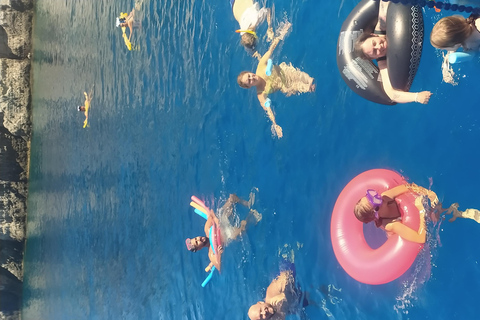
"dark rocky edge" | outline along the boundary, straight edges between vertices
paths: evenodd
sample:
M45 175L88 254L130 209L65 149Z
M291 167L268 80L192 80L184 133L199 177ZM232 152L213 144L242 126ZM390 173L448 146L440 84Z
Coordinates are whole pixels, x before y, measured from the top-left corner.
M26 226L29 156L31 133L31 64L33 16L34 0L0 0L0 319L21 319L23 268L23 256L26 234Z

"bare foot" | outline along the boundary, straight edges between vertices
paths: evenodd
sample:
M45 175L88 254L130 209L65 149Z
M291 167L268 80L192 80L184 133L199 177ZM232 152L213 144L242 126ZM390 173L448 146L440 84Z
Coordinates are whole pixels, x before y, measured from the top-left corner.
M251 209L247 218L247 219L251 216L254 221L255 226L262 218L262 214L260 214L257 210L253 209Z
M286 21L283 26L282 26L279 28L280 30L277 29L278 34L277 38L281 40L284 40L285 35L287 34L289 30L292 25L290 22Z
M274 33L272 28L270 27L267 31L267 41L270 42L272 41L274 37Z
M258 189L257 188L253 188L249 195L248 208L250 208L254 205L255 201L255 192L258 192Z

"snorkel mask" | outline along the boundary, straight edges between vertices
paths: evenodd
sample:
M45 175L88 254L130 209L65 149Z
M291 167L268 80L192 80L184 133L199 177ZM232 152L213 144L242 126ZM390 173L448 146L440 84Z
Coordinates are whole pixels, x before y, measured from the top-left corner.
M189 251L191 251L195 250L195 247L191 245L191 239L189 238L188 237L185 241L186 246Z
M368 189L366 192L366 197L367 199L374 209L375 217L377 220L379 219L378 212L380 206L382 205L383 201L382 197L376 191L372 189Z
M234 32L239 33L241 34L239 35L243 35L244 33L248 33L253 35L256 38L254 39L258 39L258 36L257 36L255 31L249 30L243 30L239 29Z

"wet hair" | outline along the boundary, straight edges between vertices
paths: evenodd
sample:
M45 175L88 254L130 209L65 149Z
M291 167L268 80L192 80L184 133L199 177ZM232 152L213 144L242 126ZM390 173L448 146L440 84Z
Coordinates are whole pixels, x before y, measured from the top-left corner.
M374 37L376 36L372 34L367 32L364 32L356 41L354 45L354 51L356 54L358 56L363 59L367 60L371 60L374 58L369 57L363 50L362 46L364 42L368 39L372 37Z
M241 40L240 42L245 48L253 51L255 49L256 43L256 38L253 34L245 32L242 36L241 34Z
M458 44L464 45L464 43L474 30L475 26L474 25L476 19L480 17L478 14L473 14L467 19L459 15L455 15L442 18L433 27L430 37L430 41L433 46L440 49L445 48L452 47Z
M356 204L354 208L354 213L356 218L360 221L364 223L368 223L374 221L376 226L379 227L381 224L381 219L376 219L375 214L374 208L369 204L368 204L364 201L362 201L362 197Z
M250 87L247 86L241 81L243 76L244 75L250 72L248 71L243 71L238 75L237 79L237 83L238 83L240 87L247 89Z

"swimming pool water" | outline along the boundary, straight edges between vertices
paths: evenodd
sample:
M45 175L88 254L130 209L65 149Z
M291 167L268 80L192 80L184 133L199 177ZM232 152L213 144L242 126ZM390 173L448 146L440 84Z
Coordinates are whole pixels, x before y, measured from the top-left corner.
M478 142L480 135L477 106L478 60L458 67L459 86L441 83L441 54L425 42L422 59L412 91L429 90L434 93L428 105L413 104L380 106L359 98L341 81L336 64L336 43L341 23L358 1L266 0L267 7L275 4L275 25L287 19L293 23L292 31L275 52L274 61L290 62L316 78L317 92L288 98L279 93L271 96L278 123L283 127L283 139L272 138L269 122L258 105L254 92L238 88L236 77L241 70L253 70L256 62L239 46L237 28L228 1L137 1L143 27L134 34L139 50L127 52L119 30L114 27L117 14L132 9L131 1L63 1L45 0L36 3L34 42L34 68L33 127L23 319L244 319L249 306L264 297L266 288L277 272L282 255L294 256L299 284L310 293L312 305L301 314L289 317L313 319L475 319L480 277L478 258L479 226L473 220L459 220L432 228L429 246L409 272L399 280L378 287L361 284L349 277L337 263L330 242L330 216L337 196L350 179L369 168L395 169L420 185L433 188L446 205L457 201L462 209L480 207L475 184L480 179ZM192 193L218 208L231 192L246 199L253 188L258 188L254 207L264 218L224 252L222 275L214 277L206 288L200 288L208 258L204 252L193 254L184 249L184 239L203 233L203 222L188 205ZM93 84L94 88L89 128L82 129L83 117L75 110ZM449 13L426 10L424 14L426 36L437 19ZM267 47L262 37L258 50L265 51ZM239 208L237 215L243 219L247 212Z

